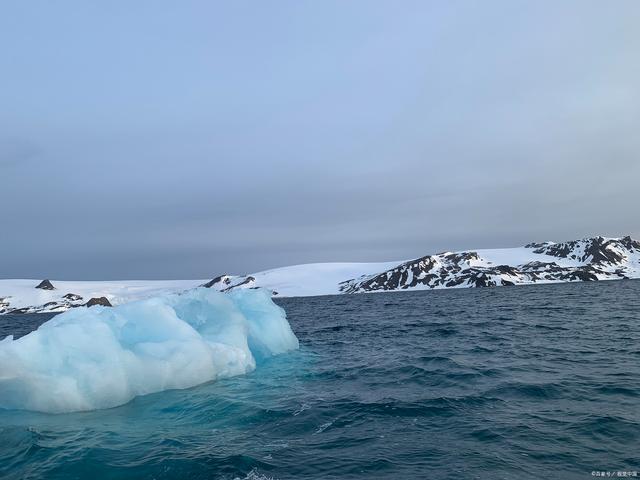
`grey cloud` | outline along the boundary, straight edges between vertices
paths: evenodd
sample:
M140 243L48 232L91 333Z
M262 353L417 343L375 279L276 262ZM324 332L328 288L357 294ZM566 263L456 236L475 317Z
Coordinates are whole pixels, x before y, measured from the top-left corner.
M595 234L640 236L636 212L640 143L636 125L640 124L639 2L619 0L614 7L596 1L484 2L465 1L444 3L372 1L238 5L156 2L130 7L124 16L118 4L90 5L69 0L33 7L20 2L2 8L13 10L0 18L0 48L15 47L0 58L4 86L0 93L0 203L3 213L0 241L0 277L103 278L206 278L221 272L250 272L281 265L317 261L367 261L405 259L447 249L520 245L533 240L568 239Z

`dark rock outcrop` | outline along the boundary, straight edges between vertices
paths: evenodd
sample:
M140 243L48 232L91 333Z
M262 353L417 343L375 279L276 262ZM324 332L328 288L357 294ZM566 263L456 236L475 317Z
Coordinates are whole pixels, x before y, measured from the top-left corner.
M255 282L255 278L252 276L232 276L225 274L216 277L200 286L206 288L213 288L223 292L231 291L237 288L251 288Z
M71 301L78 301L83 299L83 297L79 295L71 293L68 293L64 295L63 298L68 300Z
M251 285L255 282L255 278L251 276L248 276L228 287L221 290L223 292L231 291L232 290L247 285L247 286Z
M629 237L625 237L621 239L607 239L601 236L591 238L545 245L534 250L534 253L544 254L561 258L566 258L592 264L609 265L615 265L625 260L627 252L636 250L640 250L640 243L635 241Z
M210 288L214 287L219 284L224 285L229 285L231 281L231 277L227 274L223 274L214 278L208 282L202 285L201 286L205 288Z
M54 290L55 288L52 284L48 279L44 279L46 280L41 281L35 288L39 289L48 290Z
M526 245L525 244L525 248L542 248L548 245L552 244L552 242L533 242Z
M112 305L106 297L94 297L89 300L85 305L85 306L90 307L95 305L99 305L107 307L112 307Z

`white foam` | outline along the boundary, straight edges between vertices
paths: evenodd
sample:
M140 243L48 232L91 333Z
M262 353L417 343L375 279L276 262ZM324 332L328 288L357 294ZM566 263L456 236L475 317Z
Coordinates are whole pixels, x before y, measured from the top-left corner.
M40 326L38 330L16 340L9 337L0 342L0 408L25 409L47 412L64 412L114 407L125 403L137 396L169 389L187 388L219 378L242 374L255 368L256 360L297 348L298 342L287 321L284 310L273 303L268 293L260 290L245 290L224 294L208 289L200 288L180 294L170 295L125 304L112 308L105 307L77 308L57 316Z

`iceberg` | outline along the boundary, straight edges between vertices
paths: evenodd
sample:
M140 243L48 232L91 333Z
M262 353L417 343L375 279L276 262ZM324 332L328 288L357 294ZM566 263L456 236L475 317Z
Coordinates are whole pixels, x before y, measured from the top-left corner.
M29 334L16 340L9 336L0 342L0 409L23 409L54 413L110 408L126 403L135 397L165 390L186 388L221 378L244 374L254 369L262 359L298 348L298 341L287 321L285 311L272 302L269 292L259 290L241 290L225 293L199 288L185 292L128 303L113 308L98 306L70 310L51 319Z

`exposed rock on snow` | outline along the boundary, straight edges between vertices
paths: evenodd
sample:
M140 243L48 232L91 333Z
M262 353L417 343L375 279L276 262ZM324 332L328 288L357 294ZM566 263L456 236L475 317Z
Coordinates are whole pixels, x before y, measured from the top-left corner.
M640 277L640 243L628 237L619 239L599 237L560 243L547 242L529 244L521 249L481 250L468 252L446 253L423 257L403 264L381 273L341 282L340 290L345 293L368 292L382 290L448 288L453 287L479 287L552 282L587 281L634 278ZM509 257L505 250L511 250L511 261L507 264L496 264L491 261L494 257Z
M439 253L408 261L375 263L323 263L289 266L246 275L221 275L209 280L96 282L74 282L56 281L56 289L33 289L34 280L0 280L0 313L21 313L58 312L85 305L83 298L108 298L110 304L117 305L150 297L188 290L200 286L224 292L246 289L265 288L275 295L284 297L325 295L382 291L501 286L522 284L640 278L640 242L629 237L607 238L601 236L559 243L550 242L532 243L516 248L489 249ZM75 292L63 295L59 292Z
M55 289L51 282L47 279L46 279L42 281L34 288L45 290L53 290Z
M213 288L223 292L232 290L238 288L253 288L255 284L255 278L252 276L231 276L226 274L214 278L210 281L202 285L204 288Z
M231 276L227 275L228 274L224 274L214 278L208 282L202 285L202 287L220 289L221 286L225 287L230 284Z
M62 298L72 301L76 301L84 299L82 297L82 296L76 294L70 293L66 293Z
M94 297L89 300L86 304L87 308L95 305L99 305L107 307L112 307L112 305L106 297Z

